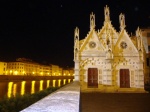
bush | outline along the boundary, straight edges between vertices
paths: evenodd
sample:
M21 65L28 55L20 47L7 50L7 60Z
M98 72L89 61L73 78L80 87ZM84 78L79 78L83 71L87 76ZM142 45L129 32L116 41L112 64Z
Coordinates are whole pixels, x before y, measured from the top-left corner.
M13 97L9 98L5 97L1 100L0 101L0 112L18 112L29 106L34 103L43 98L49 94L57 90L58 89L60 88L58 87L50 87L42 91L37 92L33 94L27 94L29 93L22 95L17 94L15 97Z

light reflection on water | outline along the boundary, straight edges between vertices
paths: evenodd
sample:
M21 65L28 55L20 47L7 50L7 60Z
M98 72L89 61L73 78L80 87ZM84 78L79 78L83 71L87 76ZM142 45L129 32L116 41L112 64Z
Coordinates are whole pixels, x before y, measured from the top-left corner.
M7 95L10 99L12 92L12 90L13 82L9 82L8 85L8 91Z
M40 84L39 91L43 90L43 80L40 80Z
M50 80L47 80L47 88L50 87Z
M6 96L9 97L9 98L13 96L17 96L15 95L18 94L24 95L26 93L30 93L32 94L38 91L44 90L45 89L49 87L59 87L66 84L67 83L69 83L73 80L69 79L66 79L68 80L64 79L63 80L61 79L57 80L46 80L34 81L36 80L30 81L14 81L6 82L8 86L7 88L8 88L6 92L4 93L8 95ZM1 93L0 95L1 95L0 97L2 97ZM1 81L0 84L1 86Z
M31 86L31 94L35 93L35 81L32 81Z
M24 95L25 91L25 87L26 81L22 81L21 84L21 95Z

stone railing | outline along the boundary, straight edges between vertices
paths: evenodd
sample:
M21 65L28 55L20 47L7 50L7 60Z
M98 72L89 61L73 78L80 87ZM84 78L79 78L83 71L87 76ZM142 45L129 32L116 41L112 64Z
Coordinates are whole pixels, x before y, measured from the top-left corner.
M49 95L35 103L21 111L19 112L79 112L80 102L80 87L79 82L73 82L61 88L55 92Z

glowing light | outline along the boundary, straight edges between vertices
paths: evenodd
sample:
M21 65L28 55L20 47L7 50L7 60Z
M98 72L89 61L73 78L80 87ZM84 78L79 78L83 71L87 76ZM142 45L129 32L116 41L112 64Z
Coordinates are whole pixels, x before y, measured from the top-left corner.
M42 75L43 75L43 72L39 73Z
M63 82L64 86L66 83L66 79L64 79Z
M35 93L35 81L32 81L31 90L31 94Z
M68 79L68 83L72 82L71 81L71 79Z
M58 80L58 87L62 86L61 85L61 80Z
M22 81L21 84L21 95L24 95L25 91L25 85L26 81Z
M32 72L32 74L35 74L35 72Z
M13 82L9 82L8 85L8 90L7 94L8 98L10 98L12 94L12 90Z
M43 90L43 80L40 80L40 85L39 89L40 91Z
M12 73L12 70L10 70L10 73Z
M56 85L55 82L56 84L56 80L53 80L53 87L57 86Z
M18 71L14 71L14 74L17 75L18 73Z
M47 89L50 85L50 80L47 80Z

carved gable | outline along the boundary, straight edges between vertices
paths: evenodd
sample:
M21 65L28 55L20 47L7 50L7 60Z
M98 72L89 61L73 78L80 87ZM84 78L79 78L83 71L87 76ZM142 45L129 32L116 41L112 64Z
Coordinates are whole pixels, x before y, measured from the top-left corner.
M127 54L131 54L138 53L138 52L135 46L127 33L126 30L125 30L121 31L121 32L119 36L118 40L114 48L114 53L120 53Z
M90 51L88 52L93 51L104 51L104 47L102 45L99 40L99 38L96 31L94 30L90 31L90 32L85 39L80 49L80 52L87 52Z

